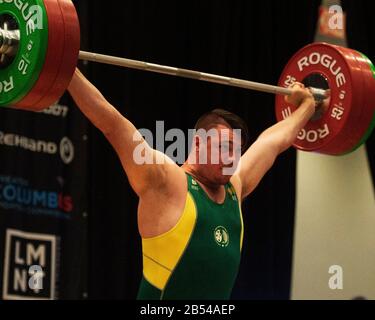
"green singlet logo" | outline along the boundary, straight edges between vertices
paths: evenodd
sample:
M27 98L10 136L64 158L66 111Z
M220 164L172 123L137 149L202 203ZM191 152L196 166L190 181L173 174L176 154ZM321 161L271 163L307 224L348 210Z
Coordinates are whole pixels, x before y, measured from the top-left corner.
M214 234L215 240L218 245L222 247L227 247L229 243L229 234L227 230L224 227L220 226L215 229Z

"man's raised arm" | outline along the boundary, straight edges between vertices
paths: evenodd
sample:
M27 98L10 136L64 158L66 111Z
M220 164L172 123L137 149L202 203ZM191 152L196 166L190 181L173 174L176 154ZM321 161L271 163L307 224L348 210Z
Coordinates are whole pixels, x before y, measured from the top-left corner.
M300 83L293 86L293 94L285 99L290 103L299 106L297 110L289 117L266 130L262 133L256 141L246 152L242 157L236 175L240 179L242 190L242 199L249 195L256 187L267 172L272 166L278 155L291 147L295 141L300 131L304 128L315 112L315 102L313 97L309 90L304 88Z
M152 186L159 189L163 183L166 183L166 167L175 169L174 165L177 169L179 167L163 154L152 149L147 143L132 123L118 112L103 96L84 76L81 72L77 69L68 89L71 95L80 109L89 120L102 132L112 145L116 151L121 161L123 167L135 192L140 196L148 189ZM148 164L137 164L133 155L134 151L137 147L143 151L143 155L153 160ZM156 164L157 156L160 163L165 163L164 165Z

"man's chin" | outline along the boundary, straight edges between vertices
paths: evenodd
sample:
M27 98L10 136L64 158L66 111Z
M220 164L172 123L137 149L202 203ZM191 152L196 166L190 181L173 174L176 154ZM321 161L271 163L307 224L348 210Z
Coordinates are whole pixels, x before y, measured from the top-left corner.
M231 178L231 176L227 175L223 175L217 178L217 183L221 185L225 185L229 183Z

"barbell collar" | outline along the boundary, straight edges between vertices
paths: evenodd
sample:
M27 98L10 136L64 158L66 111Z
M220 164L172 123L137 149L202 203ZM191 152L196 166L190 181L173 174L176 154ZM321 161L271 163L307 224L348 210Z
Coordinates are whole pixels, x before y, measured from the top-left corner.
M20 31L18 30L9 30L1 29L0 27L0 55L14 56L16 54L19 42L20 36Z

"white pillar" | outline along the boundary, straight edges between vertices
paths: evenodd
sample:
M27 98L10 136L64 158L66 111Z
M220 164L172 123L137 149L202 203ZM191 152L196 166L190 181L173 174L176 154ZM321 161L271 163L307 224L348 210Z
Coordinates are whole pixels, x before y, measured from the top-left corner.
M325 156L311 153L298 152L297 167L297 195L292 287L292 299L351 299L360 296L375 300L375 203L373 186L365 146L353 153L342 157ZM336 274L329 274L329 268L334 265L342 266L343 276L343 290L332 290L329 286L329 279Z

